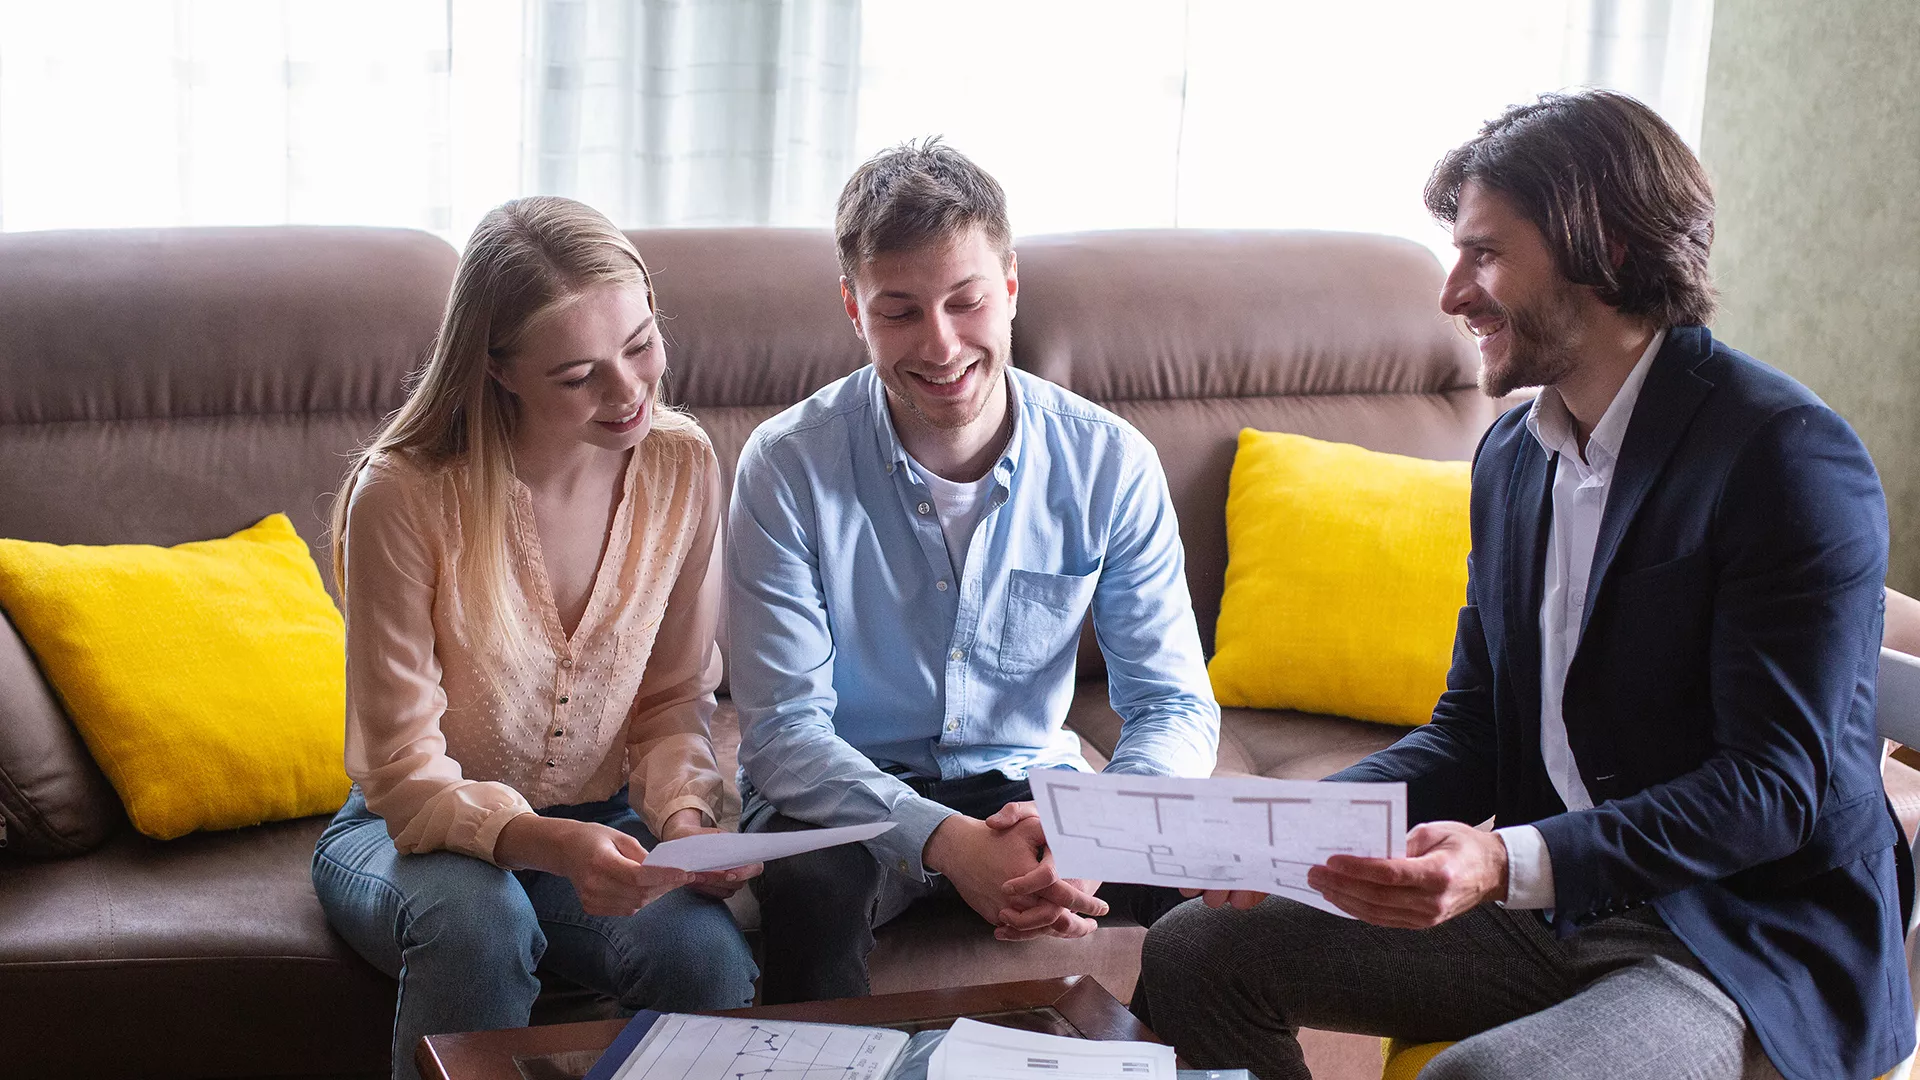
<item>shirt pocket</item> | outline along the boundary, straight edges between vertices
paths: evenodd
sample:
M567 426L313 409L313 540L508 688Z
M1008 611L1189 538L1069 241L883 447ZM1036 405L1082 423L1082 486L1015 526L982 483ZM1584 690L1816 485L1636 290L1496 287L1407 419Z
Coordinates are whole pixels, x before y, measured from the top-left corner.
M1009 574L1008 594L999 657L1001 671L1011 674L1033 673L1074 651L1090 598L1097 582L1098 572L1081 575L1050 574L1014 569Z

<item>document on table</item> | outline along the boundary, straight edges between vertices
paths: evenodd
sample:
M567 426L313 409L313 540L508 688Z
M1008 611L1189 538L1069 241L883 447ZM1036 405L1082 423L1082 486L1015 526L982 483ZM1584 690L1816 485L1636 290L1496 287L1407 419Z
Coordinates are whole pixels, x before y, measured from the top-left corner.
M956 1021L935 1050L929 1063L927 1080L1177 1080L1174 1048L1152 1043L1077 1039L1001 1027L963 1018Z
M652 865L698 872L726 869L870 839L894 828L894 822L884 822L850 826L786 832L697 834L663 842L653 848L646 859Z
M1033 771L1028 778L1057 870L1066 877L1202 889L1244 889L1286 896L1344 916L1306 883L1306 871L1334 854L1402 858L1406 828L1406 791L1403 783L1336 783L1248 777L1176 778L1047 769Z
M679 1014L661 1015L625 1061L612 1075L613 1080L885 1080L908 1042L908 1034L886 1029Z

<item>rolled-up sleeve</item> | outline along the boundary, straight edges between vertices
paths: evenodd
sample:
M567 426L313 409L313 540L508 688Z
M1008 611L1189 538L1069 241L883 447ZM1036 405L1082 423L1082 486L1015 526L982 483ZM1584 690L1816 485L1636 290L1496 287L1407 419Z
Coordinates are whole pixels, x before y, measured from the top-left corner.
M414 477L371 465L360 473L351 496L346 532L346 771L362 790L370 809L384 819L397 848L403 852L456 851L492 862L499 832L515 817L533 811L524 796L506 784L465 779L458 763L448 756L441 721L447 707L432 615L438 575L426 528L411 487Z

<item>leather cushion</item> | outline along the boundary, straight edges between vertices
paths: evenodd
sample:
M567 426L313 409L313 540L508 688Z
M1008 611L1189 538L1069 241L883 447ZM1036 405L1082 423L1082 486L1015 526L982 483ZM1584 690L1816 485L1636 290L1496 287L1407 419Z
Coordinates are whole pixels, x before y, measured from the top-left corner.
M0 818L4 818L7 843L0 855L33 858L65 857L89 851L103 843L125 820L121 805L55 698L30 653L10 621L0 617Z
M306 819L157 843L127 830L84 858L15 865L0 875L0 1045L7 1045L7 1070L41 1077L153 1075L157 1067L195 1076L384 1069L392 1020L395 985L360 959L328 929L308 876L312 849L326 818Z

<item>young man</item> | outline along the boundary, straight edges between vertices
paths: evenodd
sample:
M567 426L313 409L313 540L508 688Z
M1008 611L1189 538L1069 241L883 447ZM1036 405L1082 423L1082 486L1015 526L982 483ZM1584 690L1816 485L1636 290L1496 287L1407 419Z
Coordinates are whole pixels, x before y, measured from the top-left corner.
M759 882L765 950L761 1000L773 1003L866 994L874 929L925 896L954 892L1007 938L1088 934L1110 901L1146 924L1180 900L1172 891L1059 880L1051 869L1025 777L1035 767L1088 768L1063 720L1074 693L1075 653L1088 608L1109 669L1112 706L1125 722L1109 771L1204 777L1213 767L1219 727L1183 573L1183 553L1163 473L1151 444L1119 417L1008 364L1019 282L1002 191L995 181L962 155L932 140L885 151L858 169L840 196L836 224L844 308L873 362L760 426L742 451L730 515L731 691L740 713L745 830L781 830L887 821L896 827L870 842L772 862Z
M1141 987L1152 1025L1198 1067L1247 1067L1265 1080L1305 1077L1298 1025L1457 1043L1426 1066L1421 1077L1740 1077L1780 1072L1796 1080L1873 1077L1903 1059L1916 1042L1901 940L1913 874L1908 849L1883 796L1873 715L1887 545L1884 497L1868 453L1844 421L1793 380L1715 341L1708 332L1712 192L1693 154L1651 110L1623 95L1588 91L1513 108L1439 163L1425 197L1460 249L1440 302L1479 339L1482 386L1491 396L1540 385L1538 400L1497 420L1476 455L1471 498L1472 557L1448 685L1430 724L1330 780L1405 781L1413 823L1404 860L1330 859L1308 879L1354 921L1278 898L1214 895L1171 914L1149 933Z

